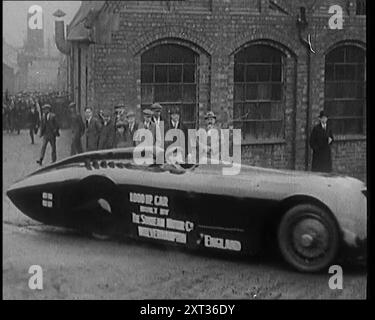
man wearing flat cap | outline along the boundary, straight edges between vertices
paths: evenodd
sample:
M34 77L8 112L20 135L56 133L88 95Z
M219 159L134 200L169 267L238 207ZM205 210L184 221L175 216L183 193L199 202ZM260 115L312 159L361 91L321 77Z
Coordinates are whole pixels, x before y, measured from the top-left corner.
M69 109L71 120L71 132L72 136L71 151L71 155L82 153L83 151L81 139L85 131L85 126L81 116L77 113L76 104L73 102L69 104Z
M166 132L167 132L172 129L176 129L180 130L181 136L179 137L179 141L184 141L184 145L182 145L178 146L185 150L185 152L184 156L186 157L188 153L189 147L188 130L181 118L181 116L180 109L176 106L174 106L169 109L169 112L170 118L166 126ZM167 150L168 146L172 144L174 142L170 141L165 141L165 150Z
M311 170L317 172L332 172L331 146L333 139L332 131L327 126L327 121L328 119L324 112L325 111L321 111L318 118L319 122L313 129L310 138L310 146L313 150L312 161L312 165Z
M110 149L114 147L115 141L115 133L116 135L115 125L111 118L111 114L109 110L103 110L102 113L103 121L103 125L100 132L99 141L99 150L108 149Z
M135 112L133 111L128 111L126 115L127 120L126 131L126 140L129 147L134 146L136 145L134 139L134 135L137 130L139 126L138 122L136 121Z
M59 126L57 122L55 114L51 112L51 107L48 103L42 106L42 115L40 131L40 135L43 139L43 141L39 160L36 162L41 166L44 158L47 145L49 143L51 147L51 154L52 162L56 162L56 137L60 136L59 131Z
M86 133L85 131L86 139L86 151L94 151L98 149L100 132L102 127L100 120L93 116L93 109L90 107L86 107L85 110L85 116L86 122L85 120Z
M125 112L126 108L125 105L120 103L121 104L117 104L114 108L114 110L115 116L114 121L115 125L118 121L125 122L126 122L125 116Z
M154 123L159 126L161 121L163 121L162 117L161 116L162 111L162 107L159 103L155 103L151 105L151 111L153 112L152 121Z
M140 123L138 127L138 130L136 133L135 135L136 145L137 145L141 142L141 138L139 135L140 131L139 130L142 129L146 129L151 131L153 139L153 145L155 144L156 138L156 125L152 121L153 112L149 109L144 109L143 112L143 122Z
M216 116L214 112L212 111L208 111L205 116L206 126L205 131L206 129L207 135L207 144L205 145L199 141L199 148L201 148L207 152L207 157L208 159L212 158L216 157L215 158L219 159L220 147L220 133L216 124ZM214 140L216 139L217 141Z
M34 104L32 104L27 114L27 125L29 130L29 134L31 139L31 144L34 144L34 133L36 134L38 130L40 121L39 118L39 113L38 113Z

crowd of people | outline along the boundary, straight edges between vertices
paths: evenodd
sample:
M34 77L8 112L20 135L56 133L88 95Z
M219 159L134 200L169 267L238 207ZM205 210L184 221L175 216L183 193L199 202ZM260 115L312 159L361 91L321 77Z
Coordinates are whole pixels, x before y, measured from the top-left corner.
M178 107L173 107L168 110L169 118L165 122L161 115L163 107L159 103L155 103L149 108L142 111L142 121L137 121L135 112L131 110L127 111L124 105L116 105L113 113L108 110L101 110L95 115L92 107L86 107L84 111L84 118L79 114L75 103L68 103L70 97L64 92L52 92L48 93L32 92L22 92L12 96L7 93L3 96L3 130L9 133L15 132L19 134L21 129L28 129L32 145L34 142L34 136L40 128L40 135L43 140L40 156L36 163L42 165L47 145L51 145L52 162L56 162L56 139L59 135L59 130L70 127L72 132L71 155L79 154L85 151L92 151L106 149L129 147L135 146L141 140L135 137L138 129L149 129L155 142L159 131L157 129L162 121L164 126L162 135L170 129L180 129L184 134L185 157L186 157L189 143L187 129L184 124ZM312 171L332 172L332 164L330 147L333 141L332 131L327 126L327 117L322 110L319 116L319 123L313 128L310 138L310 146L313 151ZM207 132L216 128L216 115L210 111L205 115ZM163 148L168 148L168 142Z
M140 128L150 130L155 143L158 132L157 128L163 121L163 134L171 128L180 129L188 139L187 129L182 120L179 108L174 106L168 110L170 120L165 121L162 116L162 107L159 103L155 103L148 109L142 110L142 121L138 121L133 110L126 110L125 106L121 105L115 106L113 114L108 110L99 111L95 116L93 109L89 107L85 108L84 113L84 120L77 112L76 106L73 102L69 107L71 113L72 125L72 135L71 154L81 153L82 150L89 151L116 148L134 147L141 141L135 136ZM82 136L84 144L82 147Z
M22 91L16 94L10 94L7 92L3 93L3 107L2 111L3 121L3 130L8 133L15 133L19 134L21 129L28 129L30 126L30 111L34 108L37 113L41 115L41 106L48 104L53 105L55 113L59 119L61 128L67 128L69 125L69 115L68 113L69 93L60 91L42 92L35 91L31 92Z
M87 151L91 151L118 148L134 147L143 141L139 135L140 129L145 129L150 131L153 145L160 141L158 134L163 135L170 129L179 129L183 134L184 156L187 156L188 146L188 135L187 128L182 121L180 111L178 107L172 107L168 110L169 120L164 120L162 116L162 107L159 103L155 103L149 108L142 110L142 121L137 121L135 112L131 110L127 111L124 105L119 105L115 106L113 114L110 110L100 110L96 115L91 107L86 107L84 111L84 117L82 118L78 111L75 103L70 103L68 108L70 113L71 135L71 155L77 154ZM52 111L51 105L45 103L42 107L41 125L34 122L35 125L30 127L30 132L40 127L40 133L43 140L41 153L37 163L42 165L47 145L50 144L52 153L52 162L56 161L56 139L59 135L59 130L58 117ZM215 127L216 115L211 111L206 114L207 130L211 130ZM165 150L172 142L166 142L164 146ZM162 122L164 127L160 130Z

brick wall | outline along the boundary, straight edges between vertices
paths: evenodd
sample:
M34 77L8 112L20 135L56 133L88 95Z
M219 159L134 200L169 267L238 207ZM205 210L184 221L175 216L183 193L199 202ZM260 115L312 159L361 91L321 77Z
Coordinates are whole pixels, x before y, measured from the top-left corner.
M217 113L219 122L224 126L229 124L233 116L233 77L234 55L241 48L252 43L265 43L278 48L286 56L284 65L285 83L284 140L272 143L261 141L251 145L244 145L242 151L244 162L261 166L305 170L305 159L310 157L306 145L312 125L324 104L324 61L326 53L337 43L358 42L365 47L365 18L355 16L355 2L339 1L345 9L344 30L328 30L328 7L326 1L316 1L313 6L308 6L307 11L309 26L303 34L305 38L310 34L313 47L316 53L311 55L311 76L308 80L308 57L306 49L300 42L296 25L296 17L300 6L309 2L303 1L275 1L272 6L268 0L250 1L246 3L246 8L240 11L241 0L206 0L191 2L180 6L177 2L167 6L162 1L159 8L155 3L151 11L147 7L125 6L117 1L110 1L101 14L94 28L96 43L90 45L88 63L89 78L87 92L87 102L97 109L113 108L115 104L121 102L139 113L141 104L140 67L142 53L155 45L166 43L176 43L188 47L199 55L198 67L199 81L198 94L199 98L198 125L203 125L204 114L208 109ZM335 171L361 176L366 172L365 164L366 150L364 136L353 139L342 139L334 143L332 152ZM308 97L307 86L309 82L312 94ZM280 11L277 6L286 9Z

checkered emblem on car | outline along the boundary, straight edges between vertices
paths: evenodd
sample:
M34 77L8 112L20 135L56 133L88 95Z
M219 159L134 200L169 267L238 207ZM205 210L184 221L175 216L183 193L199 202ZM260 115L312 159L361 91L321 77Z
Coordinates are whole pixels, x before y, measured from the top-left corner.
M53 206L53 195L54 194L50 193L43 192L42 195L42 205L43 207L52 208Z

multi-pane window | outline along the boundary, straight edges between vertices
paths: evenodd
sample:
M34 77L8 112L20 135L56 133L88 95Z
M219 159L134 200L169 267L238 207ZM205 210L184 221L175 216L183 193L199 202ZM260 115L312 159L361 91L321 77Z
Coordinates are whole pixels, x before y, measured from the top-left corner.
M142 108L149 107L152 103L157 102L163 106L164 119L167 119L167 111L171 105L180 108L182 121L190 128L194 128L196 123L197 103L198 103L197 94L197 54L191 50L182 46L171 44L157 46L149 50L142 55L141 62L141 94Z
M333 50L326 56L325 71L325 110L328 116L334 134L340 135L351 134L363 134L365 130L365 108L366 96L365 51L359 47L353 46L342 46Z
M244 142L249 142L257 140L281 139L284 138L283 122L284 117L283 98L283 73L282 66L283 54L278 50L272 47L265 45L254 45L242 50L235 55L234 78L234 127L242 130L242 138Z
M366 15L366 0L357 0L356 3L356 15Z

